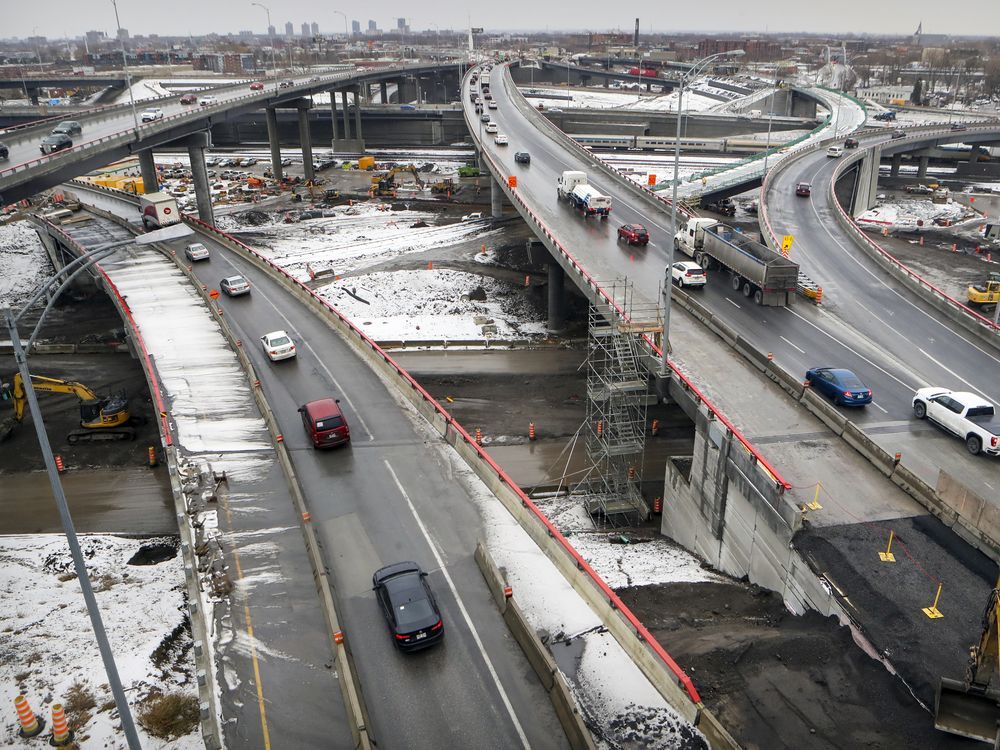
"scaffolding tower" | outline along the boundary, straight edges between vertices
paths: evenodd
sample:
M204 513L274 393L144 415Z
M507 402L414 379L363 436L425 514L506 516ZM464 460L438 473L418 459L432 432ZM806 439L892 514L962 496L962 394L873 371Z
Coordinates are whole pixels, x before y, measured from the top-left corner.
M654 338L663 330L660 309L654 304L635 304L631 282L619 280L605 287L612 299L589 305L586 445L591 469L573 493L583 497L588 513L612 524L641 522L649 517L649 509L641 494L642 473L646 434L646 420L649 377L641 359L650 351L643 337Z

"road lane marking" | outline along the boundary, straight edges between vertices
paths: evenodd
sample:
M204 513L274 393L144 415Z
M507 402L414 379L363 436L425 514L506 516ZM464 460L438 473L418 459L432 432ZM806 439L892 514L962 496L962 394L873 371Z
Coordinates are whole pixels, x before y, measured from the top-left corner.
M253 294L262 296L268 302L287 325L296 335L301 345L309 351L351 408L354 414L368 435L369 441L374 441L374 436L372 432L344 388L339 383L332 373L318 356L305 337L299 332L295 326L270 298L256 286Z
M922 349L918 348L918 351L926 357L944 370L967 386L977 394L988 400L988 397L979 390L975 386L926 352Z
M882 407L874 401L870 401L871 405L877 408L883 412L884 413L888 415L888 410Z
M467 626L470 631L510 717L524 748L530 748L530 744L505 691L460 595L450 575L445 567L445 563L435 543L418 513L415 507L388 460L383 458L384 464L409 508L435 559L437 565L445 579L458 605Z
M741 309L741 306L728 297L723 298L736 308Z
M881 372L909 390L916 391L915 387L903 381L875 363L850 346L828 332L797 313L790 308L786 307L789 312L803 321L844 348L857 356L865 362Z
M783 336L779 336L779 338L784 341L795 349L799 352L804 355L807 353L789 340Z

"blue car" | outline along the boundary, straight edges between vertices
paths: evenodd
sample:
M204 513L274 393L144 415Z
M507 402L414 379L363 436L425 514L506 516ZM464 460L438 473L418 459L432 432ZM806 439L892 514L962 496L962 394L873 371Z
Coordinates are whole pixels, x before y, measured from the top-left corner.
M823 368L812 368L806 372L806 381L816 390L830 398L839 406L849 405L856 406L863 406L872 402L872 391L851 370L836 368Z

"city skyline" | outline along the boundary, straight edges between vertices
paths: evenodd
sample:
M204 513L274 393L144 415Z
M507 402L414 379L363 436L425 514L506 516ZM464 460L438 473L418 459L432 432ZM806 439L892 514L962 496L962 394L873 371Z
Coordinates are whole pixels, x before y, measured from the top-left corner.
M661 8L639 8L626 14L609 12L606 5L592 0L579 0L571 16L554 7L539 7L524 0L513 0L502 7L472 6L447 0L411 16L412 5L397 0L355 13L346 11L349 20L358 20L364 28L373 17L381 30L395 31L398 18L405 18L411 30L464 30L470 23L491 32L588 31L630 31L636 15L641 19L640 33L759 34L861 34L855 29L862 28L865 35L910 35L922 22L924 33L963 36L989 36L981 30L1000 30L1000 4L993 0L967 0L961 14L942 14L936 0L886 0L873 12L871 3L850 0L839 5L835 14L822 7L785 0L769 3L765 11L748 16L745 3L735 0L717 0L709 17L699 7ZM167 6L119 6L122 24L134 36L178 36L235 33L247 29L263 35L268 31L265 12L242 0L221 0L208 6L189 0L180 0ZM5 19L4 37L24 38L35 35L53 38L81 37L86 30L97 28L115 36L114 12L109 1L103 11L100 3L81 4L72 0L51 0L44 17L34 18L26 13ZM305 18L332 35L343 34L343 18L327 5L310 0L295 0L272 8L271 21L279 29L290 20L297 28ZM241 19L237 28L230 28L234 15ZM531 26L518 22L524 17L532 20Z

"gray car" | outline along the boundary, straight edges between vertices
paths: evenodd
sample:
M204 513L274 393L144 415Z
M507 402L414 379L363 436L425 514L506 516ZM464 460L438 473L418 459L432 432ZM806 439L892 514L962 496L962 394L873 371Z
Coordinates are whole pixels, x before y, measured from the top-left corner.
M230 297L245 295L251 293L251 287L248 281L243 277L235 274L234 276L223 278L220 283L221 290Z
M9 150L6 144L0 142L0 159L7 160L9 157Z
M42 139L40 146L40 150L42 154L50 154L61 150L73 147L73 142L68 135L61 133L54 133Z
M53 129L52 134L57 134L61 133L71 137L75 135L82 134L82 125L77 121L66 120L61 122Z

